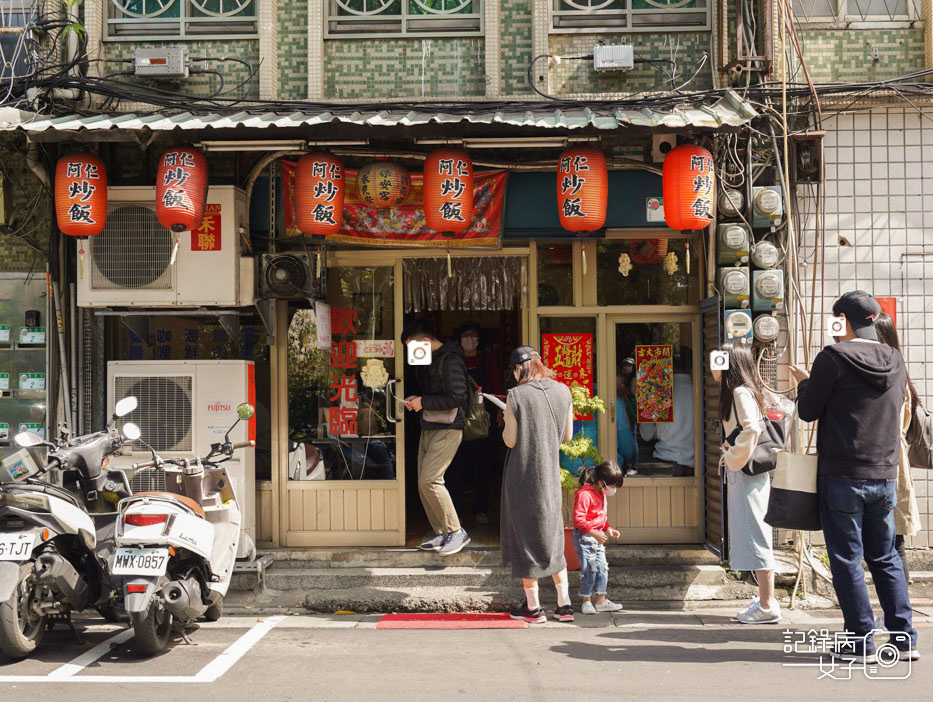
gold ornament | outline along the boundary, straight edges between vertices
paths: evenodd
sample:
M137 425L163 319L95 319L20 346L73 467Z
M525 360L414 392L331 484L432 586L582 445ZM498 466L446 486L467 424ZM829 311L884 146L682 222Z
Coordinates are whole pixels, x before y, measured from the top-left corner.
M670 251L665 257L663 266L669 276L673 276L679 269L677 253Z
M626 253L622 253L619 258L619 265L618 269L622 276L627 277L633 269L633 265L630 256Z

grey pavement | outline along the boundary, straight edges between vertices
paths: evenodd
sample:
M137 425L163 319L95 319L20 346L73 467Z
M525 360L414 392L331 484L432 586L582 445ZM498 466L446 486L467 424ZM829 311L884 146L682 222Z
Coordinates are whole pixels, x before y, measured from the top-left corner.
M148 660L135 654L120 627L93 620L80 623L86 642L79 645L69 631L60 628L48 633L35 657L15 662L0 656L0 699L136 700L170 696L177 700L302 700L341 701L546 700L624 700L762 699L929 700L933 682L933 642L928 659L865 670L864 666L831 667L827 655L821 672L818 653L785 654L785 632L842 628L838 610L786 610L781 625L746 627L734 621L735 608L709 607L690 611L628 610L614 615L578 616L573 624L550 623L519 630L376 630L379 615L309 615L283 610L277 615L229 616L191 632L192 646L177 640L166 654ZM933 610L925 605L915 615L922 653L933 638Z

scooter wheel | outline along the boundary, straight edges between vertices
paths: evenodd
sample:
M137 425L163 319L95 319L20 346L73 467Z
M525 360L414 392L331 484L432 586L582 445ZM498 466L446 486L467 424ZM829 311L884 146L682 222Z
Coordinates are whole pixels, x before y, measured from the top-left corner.
M34 564L30 562L21 566L19 581L12 595L7 601L0 603L0 649L10 657L21 658L28 656L35 650L46 630L47 616L37 615L30 606L34 591Z
M145 655L154 655L160 653L167 647L172 632L173 618L158 599L153 599L145 612L134 612L130 614L130 619L134 632L135 649Z
M216 603L211 605L205 612L204 617L206 621L212 622L217 621L222 617L223 611L223 599L219 599Z

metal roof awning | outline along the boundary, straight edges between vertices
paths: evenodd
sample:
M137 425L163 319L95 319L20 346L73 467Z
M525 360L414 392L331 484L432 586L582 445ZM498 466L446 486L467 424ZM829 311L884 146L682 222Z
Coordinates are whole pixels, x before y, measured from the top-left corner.
M484 110L448 112L428 110L390 109L363 111L342 110L337 104L327 111L313 112L298 111L289 113L244 111L236 113L124 114L83 116L78 114L51 118L8 108L0 110L0 131L21 130L32 136L48 132L65 132L86 137L94 135L107 140L106 134L133 132L199 132L202 137L213 131L228 130L248 131L255 129L285 130L326 125L386 128L438 125L499 125L535 130L544 129L608 131L624 128L673 129L698 128L711 130L741 127L759 115L757 111L734 91L727 90L719 100L708 105L677 107L664 110L650 107L621 109L580 107L548 109L545 103L522 110Z

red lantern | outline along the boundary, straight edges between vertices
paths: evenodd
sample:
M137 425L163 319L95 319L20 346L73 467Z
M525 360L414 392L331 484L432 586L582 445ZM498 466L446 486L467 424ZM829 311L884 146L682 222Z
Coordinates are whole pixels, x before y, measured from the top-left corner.
M157 172L156 193L156 212L158 220L163 226L177 232L195 229L201 224L204 214L208 184L208 170L206 157L199 151L185 146L166 150L161 155Z
M560 222L563 228L575 232L591 232L604 228L606 217L608 194L608 174L606 158L600 151L587 147L576 147L565 151L560 155L557 182L557 196Z
M411 185L410 177L406 169L400 165L386 161L379 161L363 166L359 171L357 177L357 185L359 196L362 201L379 209L401 205L409 194Z
M469 228L472 220L474 190L472 161L464 152L453 150L436 150L429 155L425 161L424 169L423 192L425 219L427 225L430 229L444 233L460 232Z
M663 189L665 221L670 228L681 231L706 228L714 217L713 204L713 195L715 188L715 175L712 155L704 148L689 144L685 144L677 147L668 153L663 163Z
M58 227L63 234L79 237L89 237L101 233L104 229L107 212L107 179L105 165L99 157L86 153L76 153L61 158L57 163L55 178L55 201Z
M345 188L344 168L342 162L327 152L319 152L302 156L298 161L295 173L295 197L297 226L306 235L332 235L338 233L342 224Z
M631 240L629 244L629 251L633 262L639 264L655 264L659 263L664 259L668 252L668 238L661 238L659 239Z

